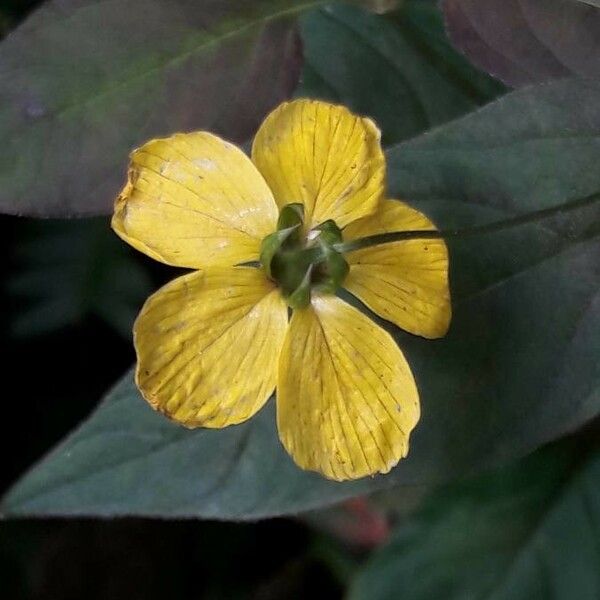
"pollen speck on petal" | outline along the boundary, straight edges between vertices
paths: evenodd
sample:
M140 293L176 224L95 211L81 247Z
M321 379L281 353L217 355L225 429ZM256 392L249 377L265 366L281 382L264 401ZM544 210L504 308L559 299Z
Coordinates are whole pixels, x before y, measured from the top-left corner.
M151 296L144 306L134 326L134 338L137 357L136 382L146 400L157 410L185 426L219 428L242 422L257 412L272 394L276 379L277 362L287 326L287 308L274 286L256 269L240 267L234 268L214 267L179 277Z
M227 266L258 259L262 239L274 230L277 222L277 208L269 188L248 157L239 149L231 144L225 146L223 140L205 131L186 134L177 134L169 138L152 140L132 153L128 181L116 202L112 225L117 234L137 249L160 261L180 267L199 268L210 265Z
M414 239L365 248L349 252L346 257L351 269L343 286L383 318L414 334L429 338L439 338L447 333L451 318L451 304L448 274L449 262L447 246L443 239ZM422 213L397 200L385 200L375 214L350 224L344 232L345 241L392 231L421 230L436 230L435 225Z
M372 120L355 115L345 107L314 100L302 99L280 105L269 115L257 133L252 147L252 159L268 183L279 206L300 202L304 204L308 227L314 227L332 218L340 227L374 212L384 192L385 160L380 141L381 133Z
M409 436L419 419L419 398L415 382L406 360L390 335L360 312L334 296L316 296L310 308L294 311L279 363L277 398L277 419L280 439L297 464L304 469L316 471L331 479L342 481L387 472L408 453Z

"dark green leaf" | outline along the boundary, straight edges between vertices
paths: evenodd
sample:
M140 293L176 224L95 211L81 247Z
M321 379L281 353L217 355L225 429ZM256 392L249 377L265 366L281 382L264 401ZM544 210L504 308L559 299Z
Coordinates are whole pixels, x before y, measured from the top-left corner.
M298 95L315 97L344 104L361 113L371 116L383 130L385 144L395 143L466 113L500 94L504 88L490 77L476 71L447 41L441 15L436 2L428 0L406 0L400 9L385 17L371 14L358 8L337 4L313 11L301 19L301 29L304 45L305 65Z
M469 598L504 600L594 600L600 597L600 454L597 449L583 464L573 468L573 464L578 458L578 449L571 442L541 451L516 465L482 477L442 489L429 500L425 507L400 526L389 543L374 555L354 582L350 596L351 600L429 600L435 598L454 600Z
M516 87L531 83L575 75L593 77L600 77L600 3L596 0L583 1L571 0L444 0L444 8L449 35L456 46L462 50L472 62L509 85Z
M443 480L518 456L581 425L600 412L600 296L598 292L600 280L600 203L595 196L568 212L568 207L576 198L600 193L600 83L574 80L533 87L507 96L472 115L388 151L391 190L435 218L441 228L469 226L552 207L558 211L553 218L489 234L453 238L450 249L454 320L448 337L434 342L394 331L413 369L420 389L423 417L413 436L410 455L390 475L340 485L297 470L281 448L276 435L272 405L248 423L222 431L186 431L152 413L134 389L129 375L84 426L12 489L2 506L6 514L149 514L249 518L300 511L368 491L398 484L424 484Z
M593 166L600 158L600 138L595 133L600 125L600 83L574 80L542 85L513 93L474 114L388 151L391 195L406 199L432 217L442 229L466 227L548 208L565 209L577 198L598 194L577 211L484 236L457 238L450 240L451 274L454 315L450 334L439 342L428 343L403 333L397 334L398 343L407 351L419 383L425 412L412 448L415 454L422 431L428 434L427 452L439 474L487 460L497 461L536 441L550 440L600 412L600 260L600 171ZM576 113L568 107L578 105Z
M324 494L339 498L368 489L366 481L338 487L318 476L298 470L277 441L273 403L246 424L221 430L185 430L151 410L136 392L131 375L127 375L109 395L89 421L48 457L44 467L33 472L5 498L1 511L6 514L95 514L99 515L138 514L161 516L200 516L222 518L255 518L321 506Z
M124 179L129 151L149 138L192 129L208 129L240 142L251 136L266 113L295 89L301 58L292 16L320 2L285 0L203 0L51 0L0 44L0 210L8 213L50 216L86 215L110 212L115 195Z

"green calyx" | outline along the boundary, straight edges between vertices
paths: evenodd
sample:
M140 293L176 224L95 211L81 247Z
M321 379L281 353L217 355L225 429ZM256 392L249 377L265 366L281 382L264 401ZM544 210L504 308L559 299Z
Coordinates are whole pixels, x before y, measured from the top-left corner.
M341 244L343 240L342 233L333 220L326 221L306 234L304 228L304 207L300 204L288 204L281 209L277 231L265 238L262 242L260 260L267 276L278 284L290 307L296 309L308 306L313 289L328 293L336 293L349 271L349 267L342 254L333 247L337 244Z

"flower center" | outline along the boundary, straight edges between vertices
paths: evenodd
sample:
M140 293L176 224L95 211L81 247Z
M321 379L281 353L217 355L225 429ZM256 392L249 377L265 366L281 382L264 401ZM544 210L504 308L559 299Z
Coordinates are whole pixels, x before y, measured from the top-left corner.
M334 245L343 242L342 232L333 220L328 220L306 234L304 226L304 207L300 204L288 204L281 209L276 232L266 237L262 242L260 259L267 276L278 284L289 306L296 309L305 307L309 304L312 289L333 294L340 287L348 272L349 268L342 254L334 249Z

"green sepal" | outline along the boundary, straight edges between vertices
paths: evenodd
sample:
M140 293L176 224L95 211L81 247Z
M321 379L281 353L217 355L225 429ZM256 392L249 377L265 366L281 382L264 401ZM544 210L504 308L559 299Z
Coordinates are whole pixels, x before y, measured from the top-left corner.
M261 244L260 261L268 278L272 278L272 273L271 264L274 257L284 243L293 233L299 229L299 223L288 228L279 230L271 234L264 238Z
M341 243L343 239L342 231L333 220L327 220L314 229L320 231L319 239L329 246Z
M312 263L308 268L300 284L293 293L287 297L287 304L293 309L298 309L307 307L310 303L311 293L311 284L313 269Z
M335 293L341 286L349 271L349 266L343 255L336 251L321 239L319 240L324 259L319 266L320 276L315 287L327 293Z
M301 226L304 222L304 205L300 203L292 203L284 206L280 212L277 224L277 230L283 230L295 226Z

